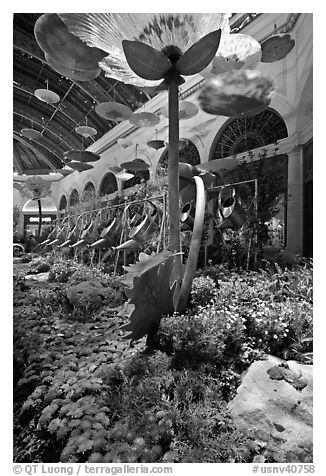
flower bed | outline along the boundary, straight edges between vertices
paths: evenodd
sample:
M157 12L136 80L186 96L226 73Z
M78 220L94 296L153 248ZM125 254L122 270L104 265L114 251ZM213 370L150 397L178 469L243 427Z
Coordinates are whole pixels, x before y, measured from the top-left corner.
M51 283L34 284L31 288L14 290L14 334L15 460L21 462L219 462L251 462L255 456L257 446L250 436L236 429L226 405L233 398L240 383L241 372L267 351L279 356L301 359L312 352L312 301L311 288L312 272L309 266L274 273L234 272L218 267L201 272L200 277L194 284L192 304L185 316L163 317L159 333L159 348L152 353L145 352L143 340L131 348L119 327L126 321L104 300L80 321L67 302L67 288L90 280L97 280L104 289L122 294L123 290L116 280L100 271L80 268L72 271L67 263L61 263L68 273L67 282L61 282L63 272L55 273Z

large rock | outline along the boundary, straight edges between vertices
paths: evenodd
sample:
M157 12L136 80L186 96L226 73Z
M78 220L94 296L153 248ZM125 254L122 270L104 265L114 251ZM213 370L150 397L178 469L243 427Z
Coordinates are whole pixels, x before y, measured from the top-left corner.
M312 365L303 365L293 361L284 362L274 356L268 356L267 360L254 362L243 377L243 381L237 391L237 396L230 402L229 407L237 426L245 430L252 441L252 447L256 453L266 457L267 461L284 462L312 462L313 422L312 402L313 380Z
M45 272L43 273L26 275L25 278L25 280L29 281L42 282L48 282L49 280L49 272Z

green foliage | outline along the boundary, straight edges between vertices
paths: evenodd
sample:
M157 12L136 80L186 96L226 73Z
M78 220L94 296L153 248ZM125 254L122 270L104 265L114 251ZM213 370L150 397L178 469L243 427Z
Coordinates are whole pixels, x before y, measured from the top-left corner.
M277 265L267 270L260 270L260 272L231 271L219 266L213 267L207 272L219 282L217 301L225 310L233 314L234 310L243 318L246 329L246 335L250 346L283 358L290 358L300 359L300 353L312 352L312 335L313 331L312 316L312 267L309 262L302 265L297 265L291 270L287 269L283 270Z
M173 361L178 368L184 367L194 369L199 369L206 367L216 378L225 369L231 368L240 371L258 356L253 351L253 358L248 354L247 349L244 319L237 310L235 305L228 308L222 308L219 303L215 302L198 309L192 314L168 317L162 320L159 334L161 349L174 357Z
M215 283L213 279L208 276L204 277L200 276L194 278L192 282L191 297L191 301L194 306L203 306L207 304L211 301L215 299L217 295L217 288Z
M234 397L242 372L265 351L300 360L300 353L310 352L312 340L312 268L307 264L291 270L270 269L259 272L230 271L220 266L206 268L203 280L197 281L199 291L215 284L216 294L212 302L192 308L187 315L163 317L160 332L160 350L153 352L144 351L144 341L130 346L121 329L125 319L105 305L94 313L91 321L81 322L68 320L63 297L73 280L73 273L66 284L58 282L33 285L26 291L16 289L14 301L14 411L15 461L32 462L170 463L177 462L215 463L224 462L251 462L258 449L250 435L237 429L227 409L227 402ZM133 281L161 264L139 263L131 275ZM105 292L110 292L113 279L98 270L93 271L102 275L98 283ZM80 274L75 277L77 284L84 283L85 270L77 266ZM274 462L276 457L271 454L269 461Z
M130 283L131 279L133 287L127 290L127 295L129 299L128 303L132 304L135 306L130 315L130 322L122 327L125 330L131 331L131 335L127 336L133 340L138 340L155 329L160 321L162 315L167 315L173 313L174 307L173 299L174 293L173 270L175 259L171 252L166 250L154 256L147 256L142 253L141 261L133 265L128 268L129 274L124 281Z
M77 267L72 265L70 261L64 260L60 260L52 265L49 275L49 281L51 282L66 283L71 275L76 272L78 268Z

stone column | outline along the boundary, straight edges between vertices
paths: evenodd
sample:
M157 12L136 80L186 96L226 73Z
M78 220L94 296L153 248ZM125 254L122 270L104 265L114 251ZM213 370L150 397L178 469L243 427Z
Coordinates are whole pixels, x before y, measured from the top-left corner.
M303 251L303 147L298 145L288 153L288 193L287 216L287 241L286 250L292 253L301 255Z

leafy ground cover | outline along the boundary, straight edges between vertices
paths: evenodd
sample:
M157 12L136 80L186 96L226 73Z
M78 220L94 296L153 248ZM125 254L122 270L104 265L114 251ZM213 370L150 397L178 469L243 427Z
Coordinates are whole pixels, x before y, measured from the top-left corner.
M22 276L38 264L35 260L24 264L20 262L14 284L14 415L15 461L30 462L251 462L257 453L257 444L250 435L237 430L226 405L234 396L244 370L267 352L285 358L293 358L305 362L312 357L312 273L311 263L304 263L290 270L276 269L253 272L231 271L218 266L199 271L193 285L191 305L185 315L165 317L161 322L157 350L146 352L144 339L131 347L120 327L126 321L110 303L112 299L118 306L126 299L123 285L100 270L63 261L50 263L50 283L26 284ZM67 290L84 282L95 282L105 290L107 298L97 300L92 307L80 300L76 308L69 300Z

